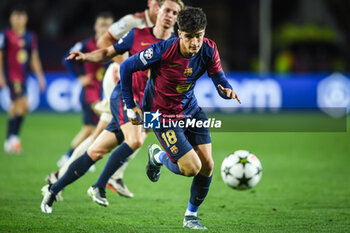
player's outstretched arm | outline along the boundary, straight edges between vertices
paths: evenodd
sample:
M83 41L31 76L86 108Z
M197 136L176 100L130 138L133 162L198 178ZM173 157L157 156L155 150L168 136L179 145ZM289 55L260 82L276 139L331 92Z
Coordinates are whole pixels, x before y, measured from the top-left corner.
M70 55L65 59L68 60L72 60L84 62L90 62L97 63L106 62L110 60L112 58L117 55L117 53L113 46L109 46L109 47L103 49L99 49L89 53L83 53L78 51L74 51L70 52Z
M219 83L218 86L217 86L221 93L226 96L226 97L231 99L235 99L237 100L240 105L241 103L241 102L236 92L229 88L226 88L222 87Z

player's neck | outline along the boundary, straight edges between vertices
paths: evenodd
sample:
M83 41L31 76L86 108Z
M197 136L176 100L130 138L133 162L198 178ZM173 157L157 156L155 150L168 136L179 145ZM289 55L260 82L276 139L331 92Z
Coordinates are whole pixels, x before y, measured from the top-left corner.
M183 44L181 38L180 40L180 44L179 42L180 50L181 55L187 58L193 57L196 53L192 53L186 50L185 46Z
M156 25L153 29L153 33L154 35L157 39L166 40L170 38L171 37L172 29L170 28L166 29L162 27Z

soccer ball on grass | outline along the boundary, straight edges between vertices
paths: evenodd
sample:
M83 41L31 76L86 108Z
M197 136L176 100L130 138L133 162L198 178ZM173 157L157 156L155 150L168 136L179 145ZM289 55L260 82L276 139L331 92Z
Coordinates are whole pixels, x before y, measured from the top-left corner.
M221 173L223 181L229 186L234 189L240 190L244 190L249 189L255 186L260 180L262 176L262 166L258 158L253 154L245 150L238 150L226 157L223 161L221 167Z

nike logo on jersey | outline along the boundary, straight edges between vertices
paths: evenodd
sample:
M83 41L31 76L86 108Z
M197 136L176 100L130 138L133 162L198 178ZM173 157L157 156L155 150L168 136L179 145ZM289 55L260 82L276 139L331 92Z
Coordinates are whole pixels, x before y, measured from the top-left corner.
M153 43L141 42L141 46L148 46L152 44Z
M169 68L173 68L178 66L180 64L172 64L168 65Z

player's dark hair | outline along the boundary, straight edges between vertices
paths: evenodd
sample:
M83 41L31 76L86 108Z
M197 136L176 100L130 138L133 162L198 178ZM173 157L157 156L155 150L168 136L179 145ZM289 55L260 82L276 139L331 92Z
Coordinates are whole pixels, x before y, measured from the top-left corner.
M108 11L103 11L105 12L101 12L96 15L96 19L99 18L112 18L114 21L114 17L112 13Z
M185 7L179 14L177 23L180 30L185 32L192 33L206 28L207 24L206 15L202 9L201 8L193 7Z
M18 4L12 7L10 13L11 11L11 14L15 12L24 14L28 14L28 11L26 7L22 4Z

